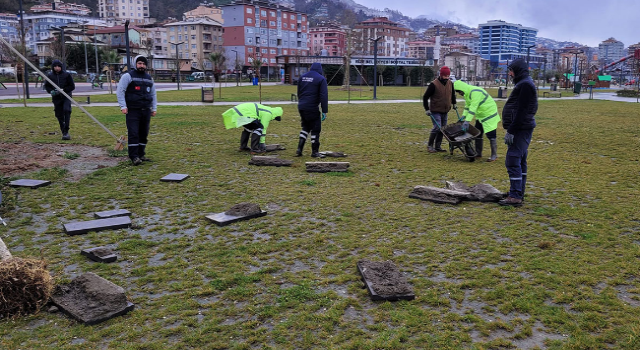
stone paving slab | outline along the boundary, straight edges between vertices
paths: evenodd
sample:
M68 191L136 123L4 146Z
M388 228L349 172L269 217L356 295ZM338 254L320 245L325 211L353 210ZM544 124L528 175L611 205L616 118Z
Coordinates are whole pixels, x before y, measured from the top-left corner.
M205 217L219 226L225 226L235 222L247 220L267 215L267 211L262 211L259 213L243 216L239 216L227 215L225 212L209 215Z
M10 182L9 185L12 187L28 187L33 189L41 187L50 185L51 181L38 180L28 179L18 179L20 180L15 180Z
M108 263L113 262L117 260L117 256L109 248L103 247L95 247L81 250L81 255L85 256L92 260L97 262Z
M69 235L77 235L87 233L93 231L95 232L105 230L112 230L130 227L132 223L130 218L127 216L123 216L119 217L116 217L86 221L63 224L65 232Z
M181 182L190 177L188 174L183 174L171 173L160 179L160 181L167 182Z
M94 217L98 219L110 218L112 217L127 216L131 216L131 212L125 209L114 209L116 210L103 211L94 213Z

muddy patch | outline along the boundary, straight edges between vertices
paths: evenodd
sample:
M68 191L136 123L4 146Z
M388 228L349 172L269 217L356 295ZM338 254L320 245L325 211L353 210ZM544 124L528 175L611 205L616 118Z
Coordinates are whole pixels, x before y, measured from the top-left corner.
M57 167L63 168L69 171L68 181L78 181L83 177L99 169L115 166L126 158L122 157L110 157L105 149L91 146L74 144L49 144L27 143L0 143L0 173L4 176L15 176L43 169Z

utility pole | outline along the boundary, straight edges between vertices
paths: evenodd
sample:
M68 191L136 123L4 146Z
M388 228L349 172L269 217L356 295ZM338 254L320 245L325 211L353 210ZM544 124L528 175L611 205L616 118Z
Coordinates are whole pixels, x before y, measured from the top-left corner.
M126 50L126 56L127 66L127 70L128 72L131 68L130 59L130 54L129 35L129 25L130 21L126 19L125 24L125 30Z
M168 43L171 45L175 45L176 51L176 61L177 81L177 90L180 90L180 62L179 53L178 51L179 45L184 44L184 42L179 42L181 43Z
M531 45L527 47L527 68L529 68L530 56L530 49L534 47L535 47L535 45Z
M88 82L89 82L88 71L88 60L86 42L86 22L83 21L82 27L84 52L85 60L85 77L87 81Z
M23 50L23 56L27 57L26 50L25 32L24 27L24 14L22 6L23 4L22 0L19 1L20 20L21 34L21 38ZM30 98L28 78L28 71L27 64L25 61L23 64L24 69L23 70L23 79L24 95L26 99ZM26 101L25 104L26 107Z
M99 67L99 62L97 45L96 32L96 23L94 19L94 49L95 53L96 69L97 78L99 79L100 74Z
M374 82L373 99L376 100L377 98L376 91L377 93L377 57L378 45L378 41L384 37L381 36L375 39L368 39L374 42Z

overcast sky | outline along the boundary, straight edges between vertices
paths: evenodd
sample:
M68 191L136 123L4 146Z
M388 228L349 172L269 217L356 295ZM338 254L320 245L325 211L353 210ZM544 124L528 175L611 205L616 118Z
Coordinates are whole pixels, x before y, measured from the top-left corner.
M370 8L382 10L387 7L401 12L408 17L417 17L421 15L438 20L449 20L472 27L490 20L498 19L538 29L538 36L561 41L572 41L591 46L596 46L602 41L612 37L624 43L625 47L640 42L640 0L527 0L523 1L513 0L500 1L486 0L393 0L356 0L354 1Z

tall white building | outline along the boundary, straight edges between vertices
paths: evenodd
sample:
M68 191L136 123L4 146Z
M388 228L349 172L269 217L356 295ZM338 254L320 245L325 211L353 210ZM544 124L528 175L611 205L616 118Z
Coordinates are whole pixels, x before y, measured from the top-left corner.
M598 56L604 66L605 65L616 61L622 59L625 55L624 44L614 38L609 38L599 44L598 51Z
M116 25L121 25L124 21L129 20L132 25L135 24L139 25L152 23L154 21L150 18L149 3L150 0L99 0L98 7L98 11L100 18L106 20L109 24Z

